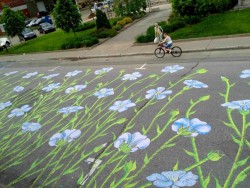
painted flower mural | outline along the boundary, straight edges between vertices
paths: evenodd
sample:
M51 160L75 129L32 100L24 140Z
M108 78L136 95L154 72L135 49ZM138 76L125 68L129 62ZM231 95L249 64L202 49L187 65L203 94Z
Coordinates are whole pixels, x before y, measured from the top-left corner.
M61 83L52 83L54 84L50 84L42 89L43 91L48 92L53 90L59 88L60 84Z
M178 65L175 65L171 66L166 66L164 69L163 68L161 72L169 73L173 73L178 71L182 69L184 69L184 67Z
M20 108L16 108L13 110L11 112L8 116L9 118L12 117L19 117L23 115L25 114L23 113L30 111L32 107L29 106L29 105L25 105Z
M22 77L25 78L29 78L38 74L38 72L31 72L33 73L29 73Z
M75 85L75 86L67 88L65 91L66 94L67 92L67 94L75 92L80 91L86 88L88 86L86 85Z
M109 96L114 95L114 89L112 88L104 88L98 91L99 92L94 93L94 97L95 96L99 98L103 98Z
M241 100L237 101L234 101L225 103L220 106L231 108L229 109L236 109L242 111L249 111L250 109L250 100Z
M114 147L120 150L125 153L134 152L138 150L139 149L144 149L148 147L150 143L150 139L146 137L148 136L143 135L139 132L134 133L132 134L128 132L124 133L120 136L118 138L114 143Z
M174 188L185 187L189 187L195 185L199 177L191 172L187 172L182 170L177 170L179 171L168 171L159 173L155 173L151 175L146 178L148 181L153 182L153 185L157 186L155 187L166 188L170 187Z
M15 86L13 90L13 91L18 92L25 90L24 89L24 87L20 86Z
M114 105L110 107L109 110L114 111L122 112L127 110L128 108L136 106L136 104L132 102L130 102L132 101L128 99L128 100L121 101L117 101L113 104Z
M40 129L41 127L42 126L38 123L32 122L25 122L24 124L23 122L22 128L23 132L34 132Z
M0 111L12 105L13 104L9 101L1 103L0 104Z
M42 77L44 79L50 79L54 77L59 76L59 74L57 72L56 74L52 74Z
M208 88L208 85L205 84L199 81L195 80L186 80L182 83L186 84L189 88Z
M126 74L123 76L121 80L135 80L142 76L142 74L138 72L135 72L131 74Z
M103 68L99 70L96 70L95 73L97 75L103 74L108 72L114 69L112 68L114 67L106 67L108 68Z
M240 78L250 78L250 69L242 71L241 76L240 74Z
M199 134L203 135L204 134L208 134L211 130L211 126L209 125L205 122L201 121L197 118L192 119L190 120L187 118L181 118L174 122L174 124L172 126L172 130L178 133L180 133L181 128L182 129L186 129L186 132L189 132L191 137L195 137L199 135Z
M79 106L70 106L62 108L57 112L62 113L66 115L70 114L71 113L76 112L84 108L85 107Z
M78 70L74 70L76 71L69 72L64 76L67 77L73 77L77 75L83 71Z
M66 130L60 133L57 133L52 136L49 141L49 145L51 146L55 146L62 145L66 143L70 143L71 142L77 138L81 135L81 130L77 130L75 129L71 130L67 129Z
M172 90L166 90L165 92L165 87L158 87L155 89L151 89L146 92L147 93L145 97L147 99L156 99L158 100L166 98L166 96L172 93Z

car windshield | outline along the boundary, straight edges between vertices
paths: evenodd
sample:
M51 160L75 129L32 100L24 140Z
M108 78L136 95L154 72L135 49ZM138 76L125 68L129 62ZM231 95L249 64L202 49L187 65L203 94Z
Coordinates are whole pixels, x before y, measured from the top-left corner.
M47 27L52 25L46 22L41 24L42 27Z
M32 30L28 28L25 28L22 33L22 34L26 34L32 32Z

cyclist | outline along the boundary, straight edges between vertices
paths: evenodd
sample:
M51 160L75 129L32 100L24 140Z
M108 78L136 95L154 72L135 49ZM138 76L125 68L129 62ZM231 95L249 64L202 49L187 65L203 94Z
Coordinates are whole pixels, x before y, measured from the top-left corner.
M170 47L172 46L173 42L170 36L165 32L164 31L163 36L164 37L163 42L162 40L160 44L163 44L164 49L165 47L165 52L170 53L171 53L171 48Z

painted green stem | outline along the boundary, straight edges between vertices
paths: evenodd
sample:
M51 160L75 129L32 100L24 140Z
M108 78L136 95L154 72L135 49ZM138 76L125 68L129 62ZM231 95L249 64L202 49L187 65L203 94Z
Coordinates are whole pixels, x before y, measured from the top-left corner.
M191 138L192 145L194 153L194 158L196 163L199 163L200 161L198 152L195 140L195 138ZM202 188L205 188L204 179L203 173L201 167L199 166L197 166L197 169L200 181L200 184Z
M205 163L210 160L207 158L203 158L205 159L201 160L198 162L184 169L186 172L191 170L203 164L204 163Z
M223 187L224 188L229 188L230 184L230 182L233 176L235 171L238 167L237 168L237 164L240 159L240 157L242 153L245 139L246 129L247 129L246 122L246 115L244 114L242 114L242 128L241 139L239 145L238 151L234 160L234 162L231 169L229 174L227 178Z

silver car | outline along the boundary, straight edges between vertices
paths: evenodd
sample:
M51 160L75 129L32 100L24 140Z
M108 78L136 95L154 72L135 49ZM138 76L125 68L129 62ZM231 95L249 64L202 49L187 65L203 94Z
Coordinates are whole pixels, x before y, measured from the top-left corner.
M11 42L10 41L7 37L2 37L4 38L0 38L0 51L1 51L5 48L6 49L10 47L11 46Z

